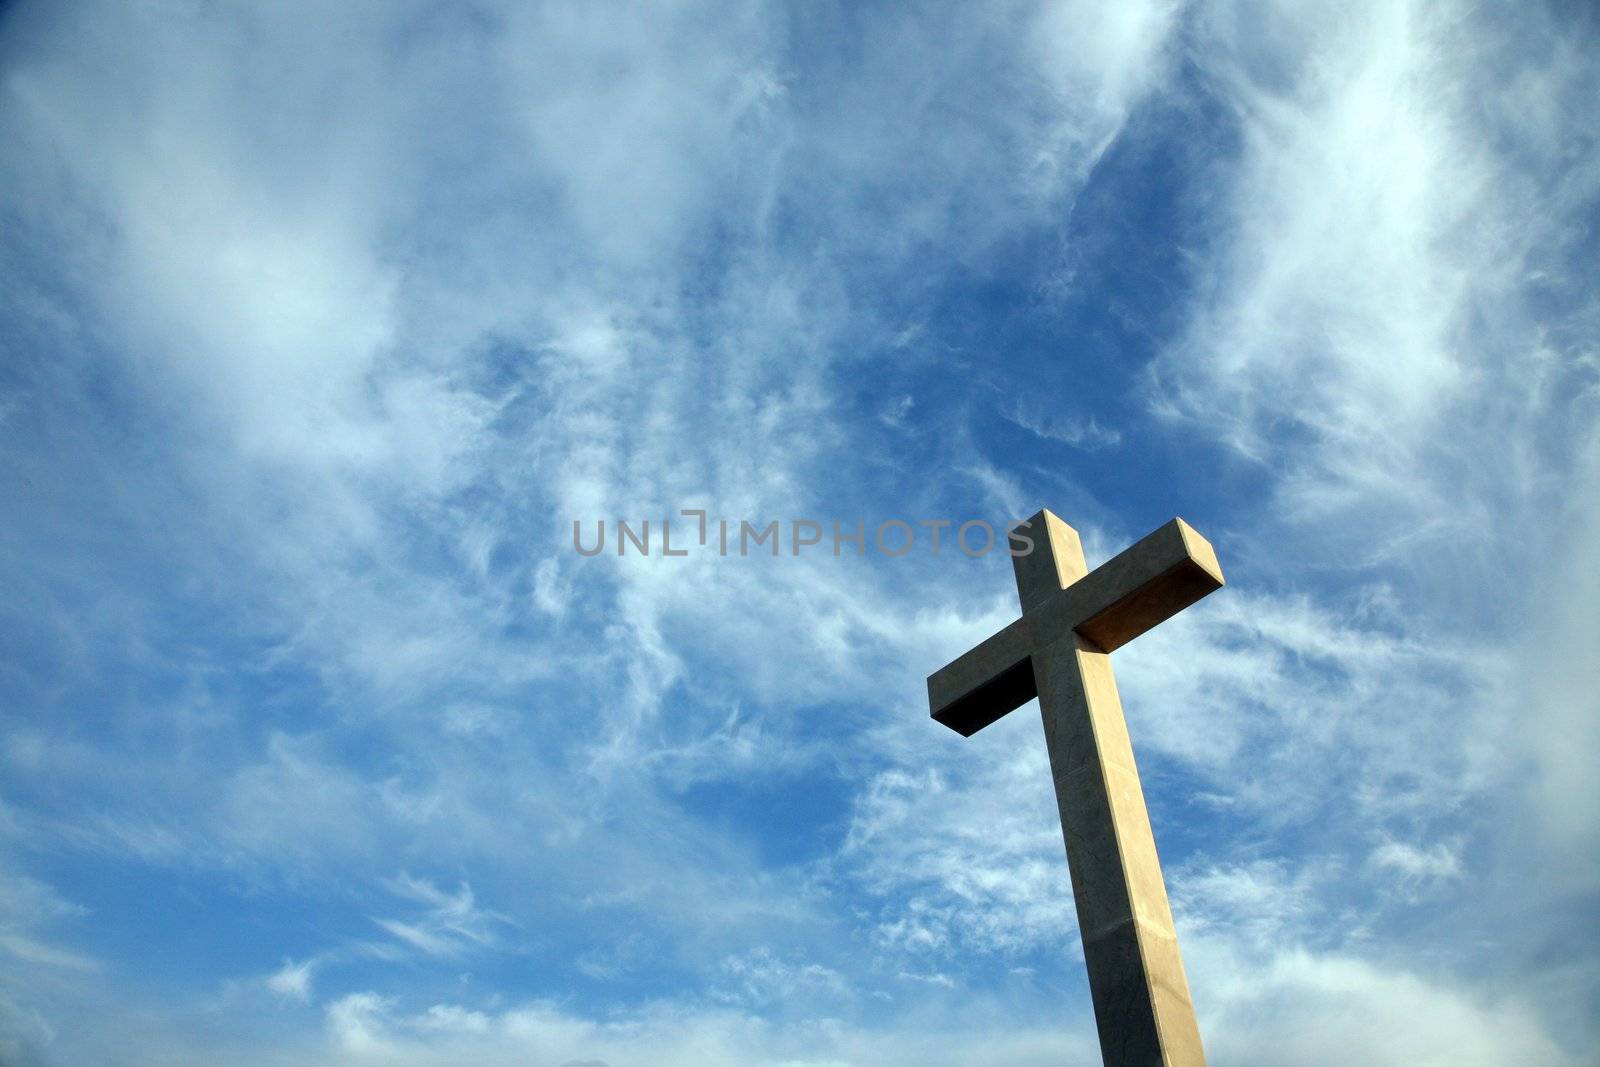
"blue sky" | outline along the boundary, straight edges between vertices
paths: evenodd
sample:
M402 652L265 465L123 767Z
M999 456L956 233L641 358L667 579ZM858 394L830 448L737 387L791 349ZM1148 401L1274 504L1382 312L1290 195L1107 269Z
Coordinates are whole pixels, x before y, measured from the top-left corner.
M1011 520L1047 505L1081 530L1092 564L1178 513L1214 541L1231 584L1115 657L1200 1019L1214 1063L1586 1064L1600 1048L1600 674L1600 422L1596 20L1584 6L1130 0L1129 4L207 4L11 4L0 16L0 1060L8 1064L1024 1065L1095 1061L1094 1031L1040 728L1031 704L968 741L928 721L924 676L1016 615L1008 560L951 553L583 558L571 548L572 521L660 520L686 507L747 521Z

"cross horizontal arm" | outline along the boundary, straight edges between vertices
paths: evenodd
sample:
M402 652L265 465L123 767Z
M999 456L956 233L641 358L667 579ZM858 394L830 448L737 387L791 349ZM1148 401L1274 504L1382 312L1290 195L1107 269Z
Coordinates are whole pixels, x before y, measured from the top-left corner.
M990 637L929 677L927 681L932 718L965 736L969 736L1037 696L1030 660L1032 638L1030 618L1024 616Z
M1112 652L1225 584L1212 544L1177 517L1063 590L1037 611L1036 631L1047 639L1061 628L1072 628L1104 651Z
M1211 544L1180 519L1174 519L1087 575L1058 590L1030 600L1025 615L927 678L933 719L968 737L1038 695L1030 658L1037 641L1049 641L1073 629L1103 651L1112 651L1223 585L1223 577Z

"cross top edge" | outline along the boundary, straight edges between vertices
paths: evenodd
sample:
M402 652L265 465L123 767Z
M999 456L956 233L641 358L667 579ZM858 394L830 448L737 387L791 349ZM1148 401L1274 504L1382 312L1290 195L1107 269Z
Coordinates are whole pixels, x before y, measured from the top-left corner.
M1047 508L1042 508L1032 516L1013 527L1013 538L1033 544L1030 552L1013 556L1012 560L1021 610L1025 614L1043 604L1055 593L1085 576L1088 570L1079 535L1076 530Z

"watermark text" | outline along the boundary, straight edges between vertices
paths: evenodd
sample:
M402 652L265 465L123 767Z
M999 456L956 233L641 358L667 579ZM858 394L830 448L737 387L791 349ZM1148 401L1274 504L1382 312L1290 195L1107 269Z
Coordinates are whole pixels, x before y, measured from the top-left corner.
M997 527L984 519L970 519L959 523L949 518L907 520L893 517L870 526L865 520L825 522L802 518L759 522L721 518L712 520L705 509L681 509L675 517L659 520L572 520L572 546L579 555L591 557L607 554L682 558L699 549L721 556L792 556L828 552L833 556L879 554L897 559L921 551L936 557L952 547L969 558L980 558L1000 548L1011 556L1029 556L1035 548L1027 520L1015 520Z

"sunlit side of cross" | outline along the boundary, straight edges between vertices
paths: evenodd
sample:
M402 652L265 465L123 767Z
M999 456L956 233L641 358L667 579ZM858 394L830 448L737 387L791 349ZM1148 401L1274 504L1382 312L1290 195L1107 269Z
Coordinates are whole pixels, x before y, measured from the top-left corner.
M967 737L1034 697L1039 698L1104 1062L1109 1067L1202 1067L1204 1056L1142 791L1108 654L1224 584L1212 545L1177 518L1089 573L1077 532L1046 509L1019 525L1019 534L1034 541L1031 553L1012 557L1023 616L928 678L932 717Z

